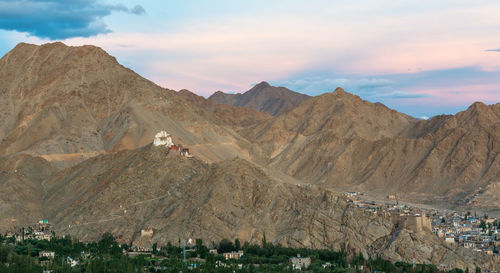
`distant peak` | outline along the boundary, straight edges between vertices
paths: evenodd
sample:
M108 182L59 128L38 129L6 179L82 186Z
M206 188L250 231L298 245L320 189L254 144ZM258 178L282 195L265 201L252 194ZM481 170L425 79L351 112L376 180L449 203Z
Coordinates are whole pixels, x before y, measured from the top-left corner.
M62 42L61 42L57 41L59 42L48 43L42 44L41 47L68 47L67 45Z
M17 44L16 47L29 47L36 46L35 44L25 43L26 42L21 42Z
M257 87L263 88L271 86L268 82L264 81L263 81L258 84L254 86Z
M27 43L22 42L16 45L16 46L12 51L18 50L19 49L34 48L38 50L55 50L72 48L89 52L95 51L108 54L107 53L107 52L101 48L97 46L91 45L73 46L69 46L63 43L64 42L57 42L49 43L45 43L40 45Z
M483 104L485 103L479 102L475 102L469 106L466 111L474 111L481 110L487 108L487 105Z
M21 50L23 50L29 48L37 48L38 46L38 45L27 43L21 42L16 45L12 51Z
M347 98L356 97L356 95L350 93L345 91L343 88L339 87L338 87L334 90L333 95L336 97L340 97Z
M334 91L334 93L347 93L343 88L339 87L337 87Z
M182 94L183 93L192 93L192 92L186 89L182 89L177 92Z
M339 99L348 100L361 100L361 98L357 95L350 93L346 91L342 88L341 87L337 87L334 91L335 92L329 94L332 94L334 95L332 96ZM329 93L325 93L328 94Z
M219 90L219 91L214 92L212 95L210 95L208 99L221 98L225 97L227 94Z
M485 106L487 105L482 102L474 102L471 106L471 107L475 107L477 108L482 107L480 108L487 107Z
M471 105L470 105L466 111L467 112L478 113L482 113L488 110L488 106L485 104L481 102L475 102Z

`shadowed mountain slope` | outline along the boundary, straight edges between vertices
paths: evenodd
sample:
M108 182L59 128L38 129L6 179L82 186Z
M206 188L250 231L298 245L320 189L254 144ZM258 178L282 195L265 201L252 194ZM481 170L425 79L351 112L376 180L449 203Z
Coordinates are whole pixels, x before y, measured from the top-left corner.
M261 82L249 90L242 94L229 94L218 91L211 95L208 99L217 103L243 107L249 107L260 111L269 113L272 115L277 115L290 109L301 103L301 102L310 98L310 96L292 91L284 87L275 87L270 85L266 82Z
M493 268L492 257L479 255L470 250L462 249L451 249L441 240L430 234L413 233L406 230L399 231L389 220L357 208L335 192L316 187L278 182L265 174L260 168L243 159L229 160L209 165L195 158L185 158L164 148L151 146L95 157L58 173L44 183L48 193L44 205L48 212L47 218L55 222L57 233L66 233L88 240L96 240L104 231L112 231L120 241L137 245L149 246L156 242L161 245L189 238L202 238L206 243L227 238L259 243L264 233L268 240L285 246L339 249L345 246L351 250L371 256L380 255L395 260L411 261L414 254L404 250L409 247L414 250L417 262L452 265L464 268L476 265ZM141 237L140 231L152 228L154 232L153 237Z
M322 95L306 101L291 110L265 122L245 130L242 134L246 136L260 148L255 150L256 156L266 158L269 164L297 178L332 187L365 190L382 194L393 193L404 195L434 198L441 197L459 202L469 202L469 196L479 192L483 193L498 187L488 187L500 181L500 163L498 157L500 150L500 104L487 106L481 103L475 103L465 111L453 116L439 116L427 121L419 121L379 104L372 104L346 92L338 88L335 92ZM481 204L493 208L498 206L499 198L494 199L487 202ZM490 196L499 195L490 192Z

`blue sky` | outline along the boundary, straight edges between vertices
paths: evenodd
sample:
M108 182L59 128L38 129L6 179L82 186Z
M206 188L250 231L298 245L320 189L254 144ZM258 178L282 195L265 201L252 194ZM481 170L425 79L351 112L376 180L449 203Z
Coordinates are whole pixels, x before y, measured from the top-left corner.
M370 101L379 101L402 112L418 117L461 111L476 100L490 104L500 102L500 15L500 2L489 0L480 1L450 0L432 1L394 0L320 1L271 0L235 1L223 0L203 1L199 0L181 1L36 0L0 0L0 57L20 42L40 44L59 40L70 45L94 44L101 47L117 58L119 62L162 86L178 90L185 88L206 97L217 90L229 92L244 92L254 84L264 80L276 85L286 86L293 90L313 95L331 91L339 86Z

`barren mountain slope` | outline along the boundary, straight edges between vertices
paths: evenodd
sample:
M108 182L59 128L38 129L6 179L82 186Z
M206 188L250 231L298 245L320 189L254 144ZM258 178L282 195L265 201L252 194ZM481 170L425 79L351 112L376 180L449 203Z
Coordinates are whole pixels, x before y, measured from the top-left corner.
M388 220L357 208L334 192L315 187L279 183L269 177L257 167L245 160L235 159L209 165L194 158L185 158L162 147L147 146L139 149L95 157L57 174L45 184L48 189L45 206L49 213L46 217L56 224L56 230L59 234L66 233L88 240L97 239L104 231L112 231L120 241L149 247L154 241L162 245L169 241L173 243L190 238L202 238L206 243L226 238L259 243L264 233L269 241L287 246L339 249L344 246L367 255L381 255L395 259L411 260L414 252L406 251L407 246L413 249L418 262L452 265L460 267L478 265L493 268L491 257L477 255L470 250L450 248L433 235L417 234L397 230ZM154 232L152 238L140 236L140 230L153 228Z
M4 231L8 230L13 231L17 231L22 227L26 227L33 224L36 221L43 219L44 213L42 205L42 201L44 190L41 182L53 174L55 170L50 165L50 163L40 158L36 158L26 155L21 155L5 158L0 158L0 229Z
M200 115L209 112L215 117L211 119L219 123L236 127L247 127L272 118L272 116L264 112L261 112L251 108L243 107L235 107L227 105L222 105L195 94L187 90L183 89L178 92L179 95L199 109Z
M250 123L268 119L267 115L256 111L249 115L247 110L240 114L239 109L229 106L223 107L234 115L221 119L216 111L225 111L214 108L202 108L189 102L176 92L158 86L118 64L116 60L101 49L93 46L69 47L61 43L40 45L20 44L0 60L0 118L4 121L0 125L0 153L5 154L23 153L43 156L50 161L60 161L67 165L103 152L140 147L149 143L157 130L164 129L176 137L176 141L189 145L209 145L211 149L204 149L204 154L198 155L207 161L215 161L247 154L236 143L246 141L233 132L233 128L242 123L238 116L244 116L244 123ZM218 153L209 153L215 149Z
M453 116L439 116L427 121L418 121L383 106L364 101L339 89L332 93L316 97L304 102L295 108L264 123L245 130L242 134L258 144L259 149L255 148L254 152L257 156L266 158L271 165L297 178L329 186L375 191L382 194L394 193L411 196L437 197L443 196L457 201L470 194L480 191L490 191L495 187L488 187L489 184L500 181L500 163L497 156L500 151L500 104L489 106L477 102L465 111ZM484 203L475 205L490 206L493 204Z
M261 82L249 90L242 94L229 94L218 91L209 97L209 99L217 103L243 107L249 107L261 111L270 113L272 115L277 115L290 109L310 98L310 96L292 91L284 87L275 87L270 85L266 82Z
M396 136L413 125L413 118L389 109L381 104L372 104L346 92L339 87L332 93L326 93L306 101L289 111L266 122L244 130L241 134L246 136L253 141L257 141L261 146L264 154L272 159L290 152L289 150L294 148L305 149L310 139L315 139L324 143L333 141L348 142L340 146L344 146L353 141L371 141ZM317 146L308 146L307 150L314 153L318 153Z

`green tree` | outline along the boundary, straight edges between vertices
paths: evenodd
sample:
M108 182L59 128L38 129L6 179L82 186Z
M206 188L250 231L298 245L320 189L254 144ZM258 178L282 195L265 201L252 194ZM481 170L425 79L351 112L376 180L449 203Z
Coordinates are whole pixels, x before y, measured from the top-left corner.
M244 252L248 252L249 247L250 249L250 245L246 240L243 245L243 248Z
M203 245L203 243L202 239L196 239L195 246L196 253L202 258L206 258L208 254L208 249L207 247Z
M153 254L157 254L157 243L155 242L152 247L152 252Z
M236 238L234 243L234 247L236 251L239 251L241 248L240 240L237 238Z
M218 251L221 253L230 252L234 250L234 248L233 244L230 240L226 239L222 239L220 243L219 244Z
M480 223L479 227L481 228L483 232L484 232L486 228L486 224L485 221L481 220Z

